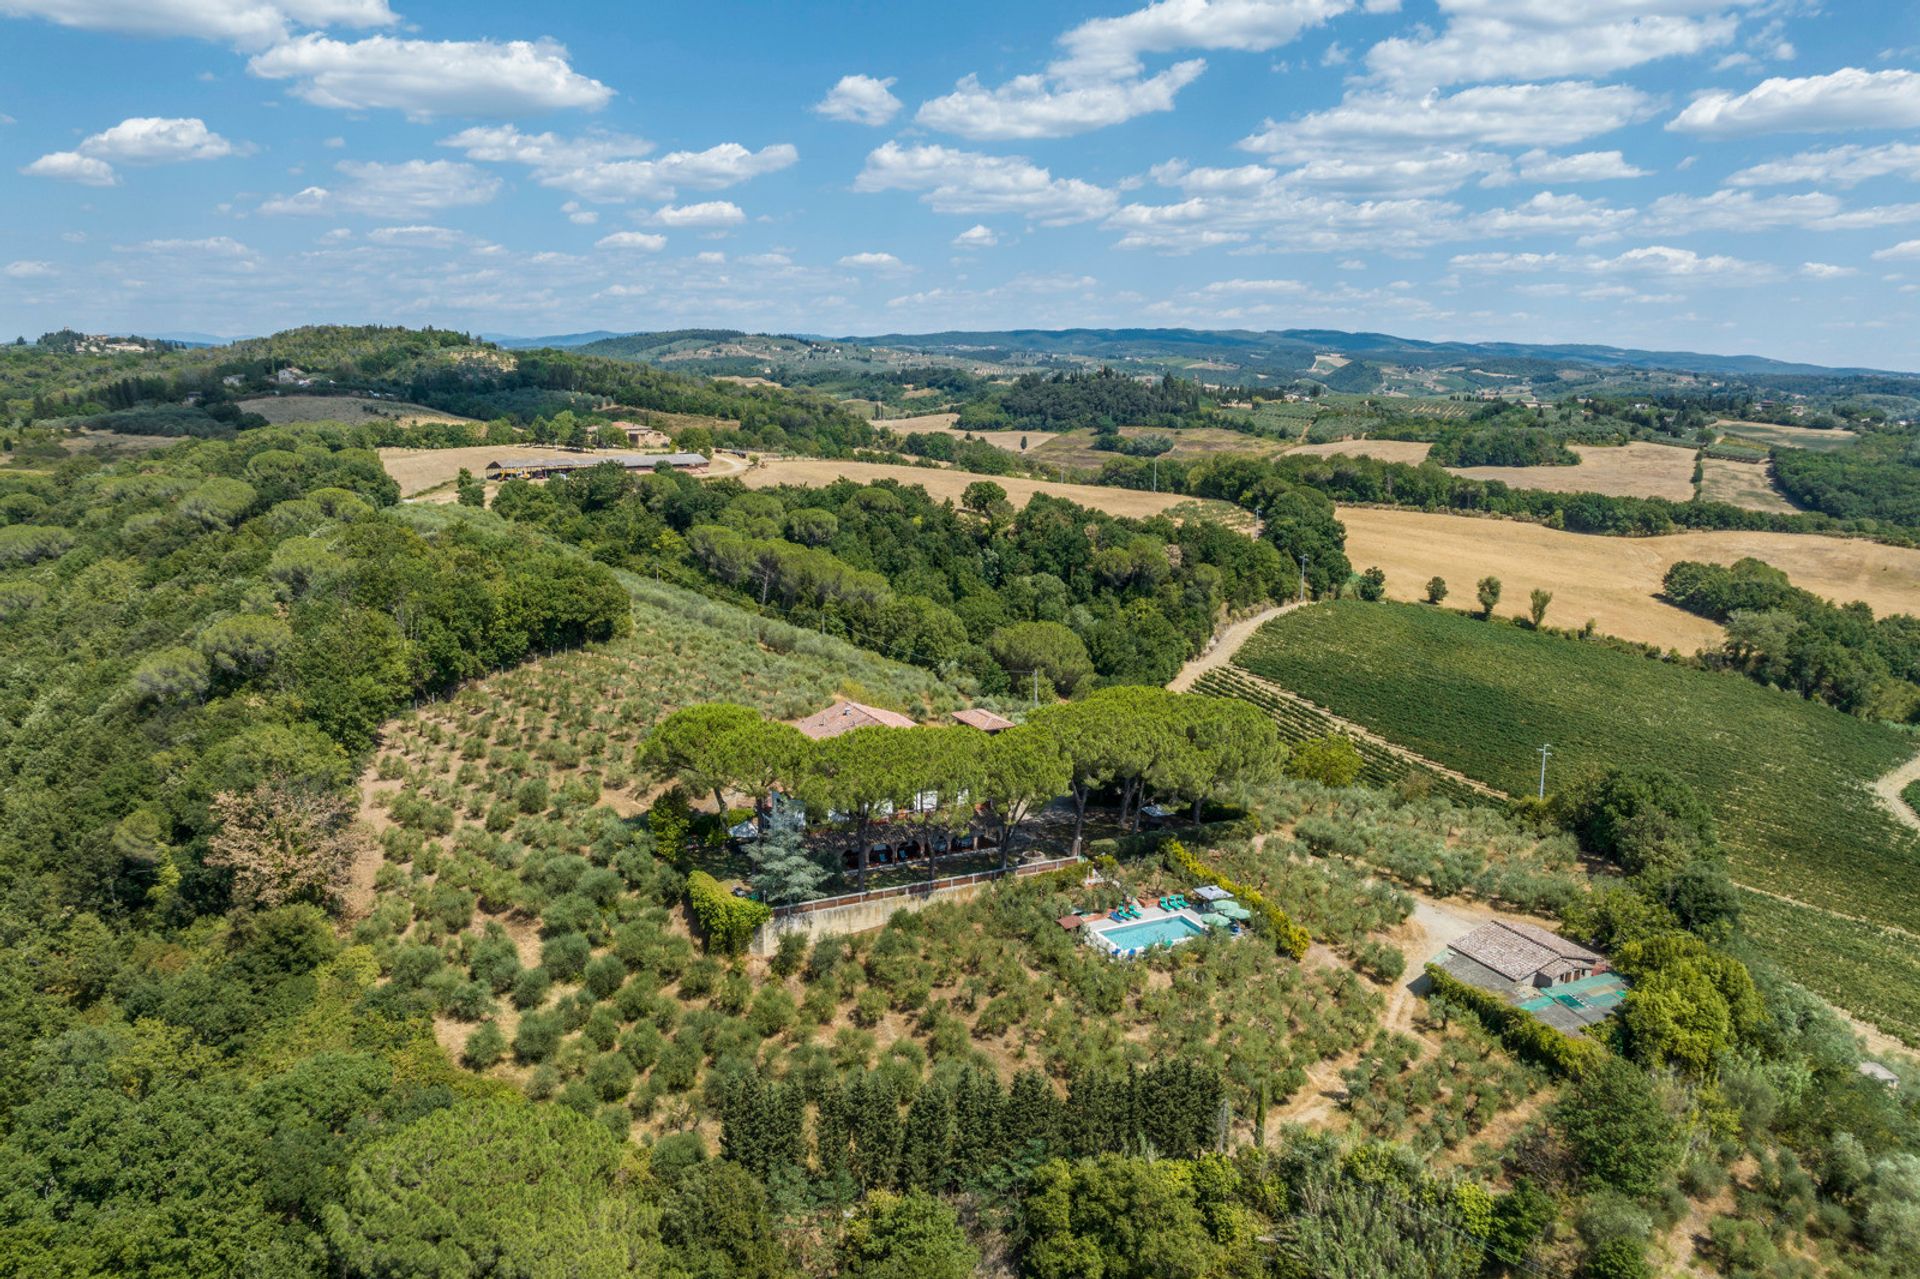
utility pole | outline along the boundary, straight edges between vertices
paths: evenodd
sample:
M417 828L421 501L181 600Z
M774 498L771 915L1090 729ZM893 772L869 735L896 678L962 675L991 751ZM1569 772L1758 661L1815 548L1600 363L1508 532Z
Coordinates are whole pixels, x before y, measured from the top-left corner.
M1298 555L1300 565L1300 574L1298 600L1303 603L1306 598L1307 583L1306 581L1307 557L1303 552Z
M1038 673L1037 668L1030 672L1032 683L1032 698L1031 705L1033 709L1037 709L1037 683Z
M1543 744L1538 750L1541 760L1539 779L1538 798L1543 800L1548 758L1551 754L1550 744Z

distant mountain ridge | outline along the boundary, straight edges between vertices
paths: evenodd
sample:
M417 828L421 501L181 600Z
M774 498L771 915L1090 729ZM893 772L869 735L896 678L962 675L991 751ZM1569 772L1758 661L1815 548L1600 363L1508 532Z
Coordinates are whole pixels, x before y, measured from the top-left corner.
M1538 344L1503 342L1446 342L1404 338L1388 334L1321 329L1292 329L1275 331L1164 329L949 331L917 334L893 333L841 338L843 342L948 353L955 347L1040 351L1090 355L1112 347L1114 355L1136 353L1139 347L1205 348L1276 354L1285 349L1426 364L1484 357L1668 370L1737 376L1742 374L1884 376L1909 376L1909 372L1861 367L1830 367L1753 355L1725 355L1687 351L1660 351L1595 344Z
M593 353L646 362L700 362L702 343L726 344L728 362L760 360L774 365L791 356L796 343L812 347L866 348L984 362L1031 363L1048 359L1151 361L1221 361L1276 377L1309 369L1319 354L1417 368L1477 363L1528 366L1537 371L1561 364L1596 370L1656 371L1718 377L1914 377L1917 373L1857 366L1825 366L1755 355L1619 347L1607 344L1432 341L1377 332L1328 329L1224 330L1176 328L1102 328L967 330L830 336L813 333L761 333L715 328L615 333L607 330L536 337L482 333L484 339L512 349L593 347Z

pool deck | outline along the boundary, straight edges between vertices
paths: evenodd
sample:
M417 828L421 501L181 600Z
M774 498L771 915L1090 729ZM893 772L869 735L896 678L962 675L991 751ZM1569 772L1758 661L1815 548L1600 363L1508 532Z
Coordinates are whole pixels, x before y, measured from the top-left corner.
M1168 944L1176 944L1202 936L1212 931L1204 922L1199 913L1191 908L1176 910L1164 910L1156 906L1135 906L1140 915L1135 919L1116 921L1105 915L1088 918L1084 927L1091 938L1111 955L1125 955L1152 948L1146 947L1122 948L1107 938L1108 933L1144 924L1180 918L1197 931L1186 937L1182 937Z

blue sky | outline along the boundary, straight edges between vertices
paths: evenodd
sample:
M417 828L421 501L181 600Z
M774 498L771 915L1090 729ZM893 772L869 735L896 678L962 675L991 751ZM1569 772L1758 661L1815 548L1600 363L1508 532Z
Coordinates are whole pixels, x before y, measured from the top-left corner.
M955 328L1167 325L1373 329L1414 337L1603 342L1920 369L1920 8L1902 0L1169 0L1153 4L518 5L407 0L0 0L0 331L262 332L299 323L375 321L527 334L708 325L839 334Z

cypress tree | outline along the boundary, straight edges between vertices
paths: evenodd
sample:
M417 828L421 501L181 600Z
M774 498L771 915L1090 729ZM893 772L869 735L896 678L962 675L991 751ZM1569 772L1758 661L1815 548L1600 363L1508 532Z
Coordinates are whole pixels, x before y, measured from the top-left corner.
M803 1166L805 1158L804 1137L804 1115L805 1099L803 1089L796 1082L762 1088L766 1099L764 1112L766 1127L762 1156L766 1169L762 1176L776 1168Z
M848 1122L847 1091L836 1079L823 1085L819 1092L813 1142L820 1179L831 1181L849 1173L849 1148L851 1137Z
M953 1170L953 1141L954 1113L951 1095L943 1084L932 1083L922 1089L908 1110L903 1137L900 1178L904 1188L939 1192L948 1188Z
M1015 1075L1003 1116L1002 1129L1008 1154L1033 1152L1042 1160L1058 1152L1060 1144L1058 1133L1061 1106L1050 1082L1036 1070L1026 1069Z
M959 1181L969 1181L979 1177L1001 1162L1005 1155L1003 1115L1008 1102L997 1081L969 1069L959 1080L954 1097L953 1161Z

